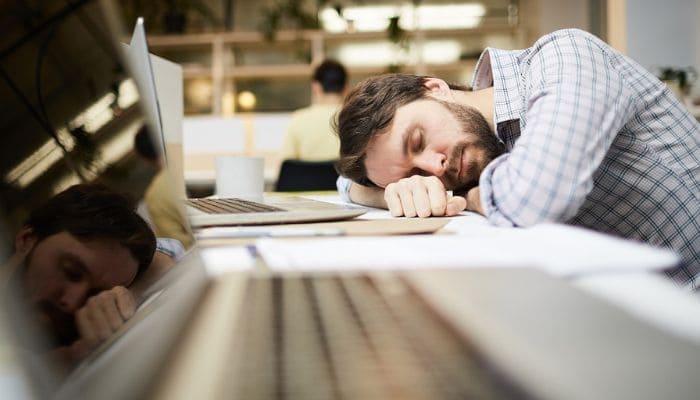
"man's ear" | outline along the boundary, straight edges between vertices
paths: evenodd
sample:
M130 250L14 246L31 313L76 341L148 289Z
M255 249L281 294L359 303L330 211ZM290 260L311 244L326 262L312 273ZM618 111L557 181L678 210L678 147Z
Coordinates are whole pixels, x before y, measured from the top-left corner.
M32 249L36 243L37 239L31 227L25 226L16 234L15 241L15 252L26 256Z
M430 77L425 79L424 85L429 91L429 96L441 100L449 101L453 101L452 92L448 85L444 80L437 78Z

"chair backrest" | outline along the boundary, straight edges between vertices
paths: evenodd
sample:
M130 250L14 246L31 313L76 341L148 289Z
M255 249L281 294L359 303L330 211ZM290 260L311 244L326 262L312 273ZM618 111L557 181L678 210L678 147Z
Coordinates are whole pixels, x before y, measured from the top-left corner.
M335 160L319 161L309 161L288 159L283 161L280 170L275 190L280 192L301 191L330 190L335 190L338 174L335 169Z

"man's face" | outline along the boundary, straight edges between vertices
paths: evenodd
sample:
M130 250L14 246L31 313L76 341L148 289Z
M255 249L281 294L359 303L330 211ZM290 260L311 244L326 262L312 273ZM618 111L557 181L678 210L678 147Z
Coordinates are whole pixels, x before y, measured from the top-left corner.
M369 179L380 187L384 187L403 178L415 175L434 176L440 178L447 190L464 190L477 185L480 174L491 160L504 152L504 148L486 123L483 116L474 108L454 103L439 102L431 97L414 101L398 108L395 113L392 123L386 132L378 134L369 142L366 153L365 164ZM480 118L480 124L475 122Z
M138 263L127 249L114 240L100 239L89 241L81 241L66 231L48 237L39 242L33 241L25 259L23 282L31 304L37 309L39 322L47 331L52 332L60 344L67 344L77 338L74 317L75 312L83 306L89 297L99 292L119 285L127 286L134 280L138 269Z

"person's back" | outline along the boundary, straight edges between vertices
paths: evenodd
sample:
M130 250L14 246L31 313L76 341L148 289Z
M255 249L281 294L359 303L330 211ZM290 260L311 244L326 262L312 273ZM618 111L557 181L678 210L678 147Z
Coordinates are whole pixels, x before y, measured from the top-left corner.
M173 193L173 184L166 168L162 166L158 155L147 130L144 126L136 135L134 139L134 148L137 154L159 169L158 173L153 178L144 194L144 201L150 221L156 234L160 237L176 239L187 249L193 245L194 241L184 217Z
M281 159L296 159L314 161L338 159L339 141L333 130L332 121L341 101L346 86L347 76L345 69L341 64L332 60L326 60L315 69L312 79L312 104L308 107L295 111L292 115L281 153Z

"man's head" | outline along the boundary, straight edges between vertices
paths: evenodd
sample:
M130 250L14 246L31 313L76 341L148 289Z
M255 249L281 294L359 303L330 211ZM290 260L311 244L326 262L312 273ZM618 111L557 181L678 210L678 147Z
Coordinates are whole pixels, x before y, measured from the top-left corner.
M39 311L39 322L52 332L60 344L68 344L77 337L73 319L74 313L83 306L89 296L116 286L128 286L136 276L149 266L155 250L155 236L144 220L135 213L131 203L127 198L100 185L85 184L73 186L50 199L45 205L33 211L25 225L16 236L15 242L16 252L24 258L24 267L21 271L21 282L29 297L29 301Z
M475 108L455 101L452 91L457 90L467 91L466 87L448 84L438 79L413 75L391 74L367 79L356 86L348 95L338 116L336 128L341 142L338 169L341 174L360 184L383 187L402 178L414 175L432 175L440 177L447 189L463 190L476 185L481 172L488 162L503 152L504 148L491 129L483 115Z
M345 88L347 81L347 72L343 65L336 61L328 59L324 61L315 69L312 77L312 81L318 84L323 93L332 94L342 94Z

